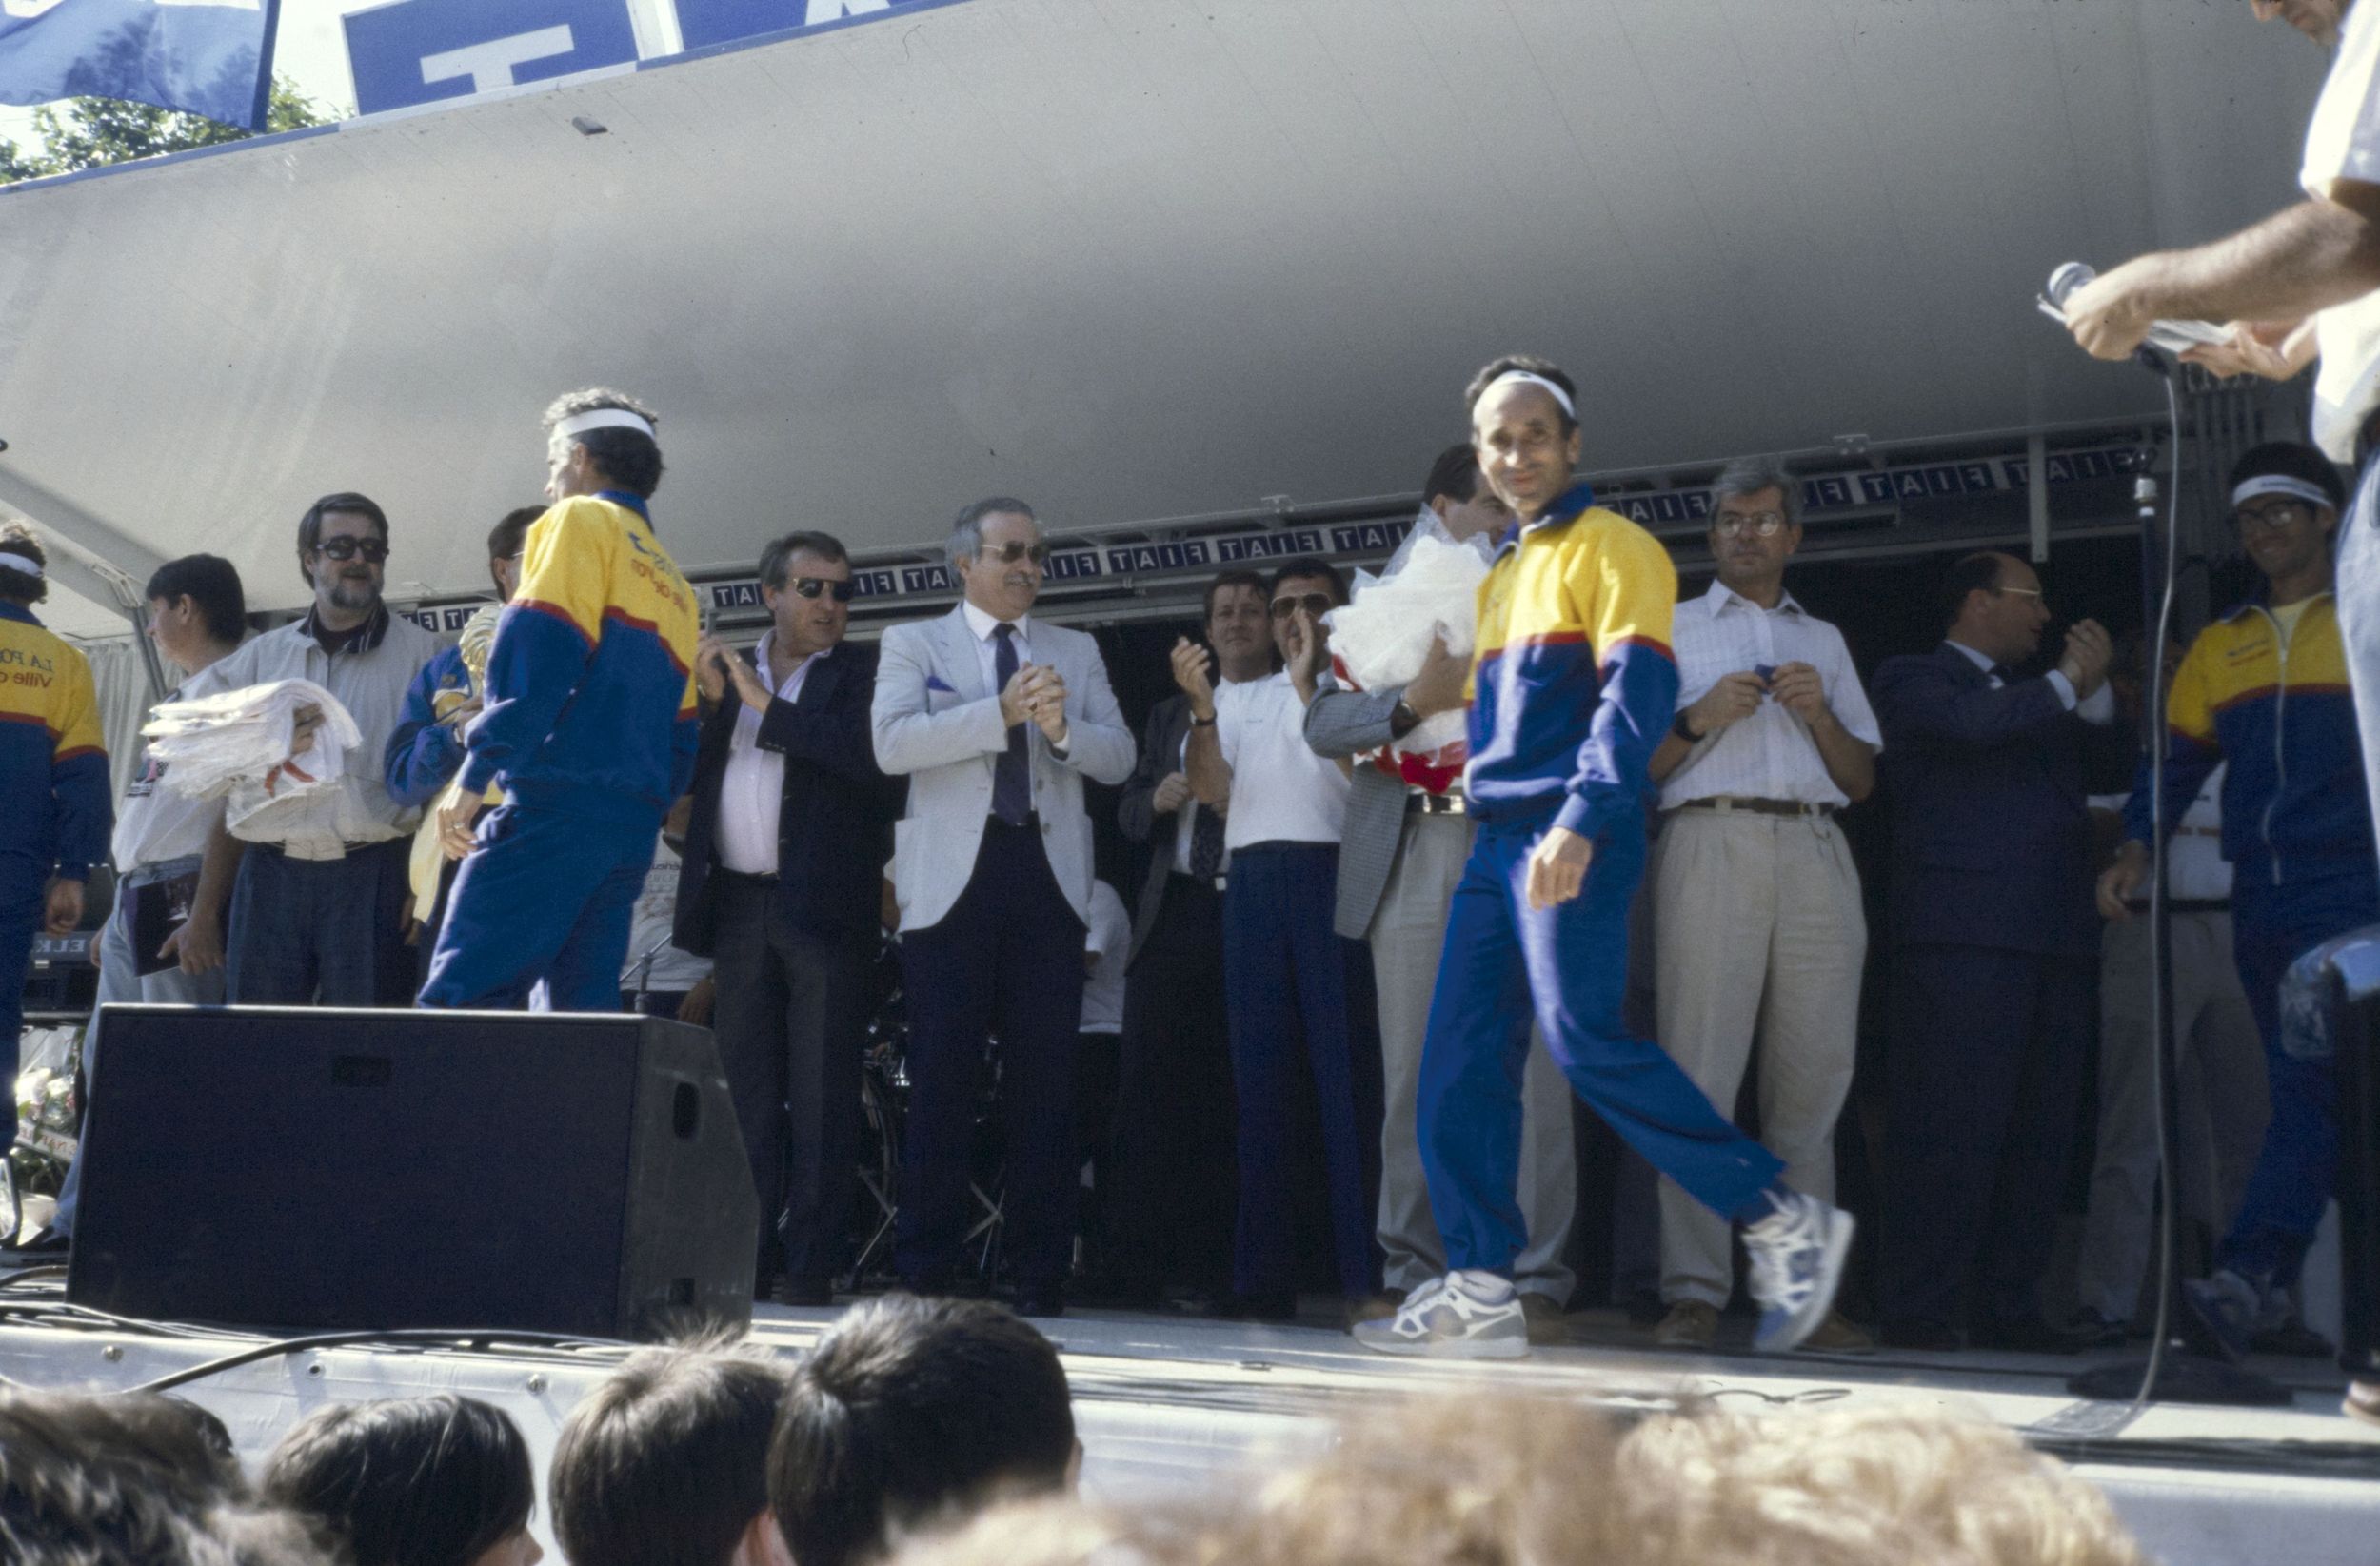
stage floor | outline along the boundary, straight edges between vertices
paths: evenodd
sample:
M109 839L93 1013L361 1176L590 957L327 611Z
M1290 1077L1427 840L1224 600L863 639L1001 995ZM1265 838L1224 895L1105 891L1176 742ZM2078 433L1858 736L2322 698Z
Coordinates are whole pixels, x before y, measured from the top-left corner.
M1111 1497L1174 1493L1320 1445L1335 1421L1359 1417L1395 1398L1432 1392L1492 1398L1518 1389L1573 1397L1628 1415L1698 1397L1779 1417L1817 1404L1919 1400L2008 1425L2103 1486L2155 1556L2172 1566L2219 1566L2271 1557L2278 1538L2294 1566L2370 1566L2380 1531L2380 1432L2338 1415L2339 1373L2320 1361L2271 1359L2255 1366L2294 1389L2292 1407L2256 1410L2155 1405L2128 1420L2125 1404L2076 1399L2063 1383L2091 1360L2003 1354L1829 1356L1685 1355L1655 1350L1615 1313L1573 1317L1575 1342L1517 1362L1468 1365L1387 1359L1364 1353L1333 1325L1269 1326L1081 1309L1041 1326L1061 1349L1076 1398L1087 1493ZM223 1416L251 1466L298 1417L324 1402L455 1390L501 1404L523 1425L542 1476L560 1420L625 1349L608 1343L549 1348L494 1342L483 1347L405 1344L339 1346L273 1355L218 1372L176 1389ZM0 1286L0 1377L23 1385L118 1390L272 1343L268 1337L225 1329L108 1321L65 1304L60 1279L36 1276ZM836 1312L759 1306L753 1336L780 1353L803 1355Z

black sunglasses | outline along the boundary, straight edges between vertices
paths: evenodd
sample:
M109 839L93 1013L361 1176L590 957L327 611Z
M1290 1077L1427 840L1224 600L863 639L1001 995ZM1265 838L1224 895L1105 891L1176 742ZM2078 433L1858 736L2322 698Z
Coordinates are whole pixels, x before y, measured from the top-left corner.
M1302 595L1287 595L1271 601L1270 611L1274 619L1286 619L1301 606L1314 618L1319 619L1339 606L1330 595L1319 593L1309 593Z
M848 603L854 598L857 588L856 581L851 579L835 581L807 577L798 577L789 583L792 591L805 599L816 600L823 591L830 591L835 603Z
M375 538L359 538L341 536L321 542L317 546L319 552L332 560L344 562L360 556L367 562L377 564L387 561L389 553L388 544Z

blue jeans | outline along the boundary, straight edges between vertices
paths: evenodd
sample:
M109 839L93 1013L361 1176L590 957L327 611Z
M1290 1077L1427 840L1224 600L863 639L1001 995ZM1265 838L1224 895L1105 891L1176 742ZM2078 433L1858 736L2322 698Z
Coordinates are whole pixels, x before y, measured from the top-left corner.
M100 972L92 1022L86 1032L81 1057L87 1093L96 1072L106 1005L116 1003L219 1005L225 1001L226 983L222 969L190 976L175 964L146 976L137 973L137 957L126 916L130 902L123 894L130 888L195 872L201 863L196 856L183 860L138 867L119 882L116 904L100 934ZM71 1237L78 1210L83 1163L79 1156L69 1168L51 1220L53 1229Z
M353 850L340 860L313 861L291 858L273 845L251 844L242 859L230 903L226 946L226 992L233 1004L369 1007L406 1004L413 961L404 942L404 912L408 895L408 840L396 839Z
M1516 1198L1522 1078L1533 1009L1553 1058L1580 1098L1651 1164L1708 1208L1729 1219L1749 1216L1782 1171L1781 1161L1733 1125L1656 1043L1628 1032L1623 1021L1630 903L1645 870L1646 843L1641 824L1625 824L1599 842L1580 895L1551 909L1531 910L1526 898L1527 861L1543 823L1483 824L1453 900L1420 1067L1417 1120L1432 1205L1451 1266L1510 1273L1527 1237Z
M482 817L473 847L456 875L420 1004L440 1008L513 1009L524 1005L540 980L545 982L555 1011L613 1012L620 1010L619 977L625 963L635 902L652 863L660 824L658 816L625 824L506 803Z
M1374 1203L1382 1106L1380 1057L1372 1009L1368 951L1334 932L1331 889L1336 883L1338 846L1332 843L1278 843L1234 850L1222 911L1225 1000L1234 1079L1240 1170L1234 1287L1244 1296L1289 1293L1297 1283L1295 1181L1298 1174L1292 1114L1299 1053L1312 1076L1321 1128L1338 1276L1342 1296L1360 1298L1378 1288Z
M2331 1060L2295 1058L2280 1048L2278 1004L2280 981L2292 961L2322 942L2380 919L2380 887L2372 875L2346 875L2300 885L2271 888L2245 871L2234 879L2234 950L2244 989L2264 1044L2270 1082L2271 1115L2259 1157L2247 1183L2239 1213L2217 1253L2218 1265L2246 1277L2292 1287L2332 1189L2338 1161L2335 1071Z

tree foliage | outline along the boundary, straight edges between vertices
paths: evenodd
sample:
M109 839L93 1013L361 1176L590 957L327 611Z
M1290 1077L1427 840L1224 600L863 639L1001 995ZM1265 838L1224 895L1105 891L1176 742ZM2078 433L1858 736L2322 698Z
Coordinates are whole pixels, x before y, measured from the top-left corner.
M248 130L200 116L118 99L82 96L34 109L34 128L42 145L30 152L11 140L0 139L0 183L60 174L245 139L252 134ZM321 105L304 95L290 79L276 75L268 97L268 133L325 123L330 116Z

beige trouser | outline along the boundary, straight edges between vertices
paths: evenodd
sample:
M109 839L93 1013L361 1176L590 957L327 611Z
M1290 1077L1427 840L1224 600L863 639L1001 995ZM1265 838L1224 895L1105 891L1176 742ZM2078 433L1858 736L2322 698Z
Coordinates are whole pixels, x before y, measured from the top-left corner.
M1856 872L1840 829L1829 819L1782 817L1740 811L1679 810L1666 817L1654 860L1657 1037L1660 1043L1724 1115L1733 1115L1756 1032L1761 1041L1758 1101L1762 1141L1786 1163L1782 1179L1796 1191L1832 1200L1835 1184L1833 1135L1852 1080L1866 929ZM1665 1178L1660 1181L1662 1297L1671 1303L1693 1299L1723 1308L1734 1288L1731 1227Z
M1446 1272L1444 1248L1434 1220L1418 1150L1416 1119L1419 1064L1451 900L1469 854L1474 825L1464 817L1407 815L1400 848L1367 935L1373 957L1383 1058L1385 1099L1378 1228L1387 1287L1410 1291ZM1528 1246L1514 1261L1517 1288L1567 1305L1576 1278L1563 1259L1577 1209L1577 1177L1571 1089L1534 1026L1522 1084L1522 1128L1517 1197L1528 1233Z

